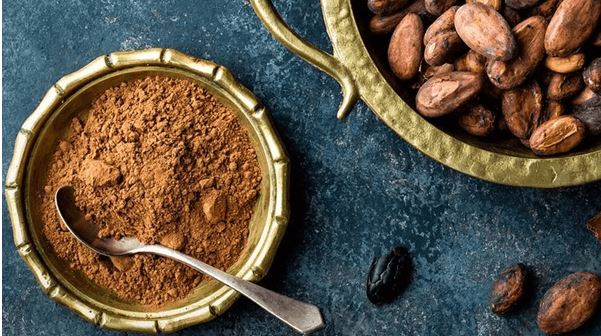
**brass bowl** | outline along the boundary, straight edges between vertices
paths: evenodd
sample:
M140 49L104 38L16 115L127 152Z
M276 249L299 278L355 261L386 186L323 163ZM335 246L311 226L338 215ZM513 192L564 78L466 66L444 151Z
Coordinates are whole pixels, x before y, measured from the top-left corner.
M252 93L238 82L227 69L209 61L194 58L174 50L157 48L130 52L116 52L99 57L81 69L60 79L46 94L40 104L25 122L17 135L13 157L6 176L6 197L13 230L14 242L20 255L34 274L43 290L50 298L68 307L86 320L103 328L153 333L172 332L191 325L209 321L227 310L239 296L236 292L213 280L203 282L186 298L157 310L120 299L109 291L92 283L82 275L68 270L56 257L43 236L38 204L35 195L42 190L47 162L58 137L62 134L71 119L88 108L92 99L109 87L124 81L151 75L161 75L194 80L235 111L241 122L248 131L255 147L262 172L262 184L249 229L249 239L241 257L227 272L254 282L260 280L269 269L287 224L289 209L288 200L289 172L287 155L272 125L265 108Z
M302 39L287 26L269 0L250 0L255 12L275 38L294 53L336 79L342 87L343 99L337 117L344 118L360 97L377 116L407 142L428 156L445 165L461 172L481 179L506 185L550 188L577 185L601 180L601 139L591 140L579 147L578 151L566 155L549 158L536 157L515 139L481 139L465 134L447 119L427 120L412 109L413 97L403 83L397 80L388 67L386 56L386 38L377 37L369 32L368 22L371 17L366 5L367 0L320 0L326 28L333 44L334 54L330 55L318 49Z

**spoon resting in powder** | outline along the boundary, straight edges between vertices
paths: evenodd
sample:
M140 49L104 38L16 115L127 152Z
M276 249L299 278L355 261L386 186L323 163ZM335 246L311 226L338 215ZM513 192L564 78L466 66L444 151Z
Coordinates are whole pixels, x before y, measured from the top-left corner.
M307 334L323 328L325 324L318 307L298 301L264 288L258 285L231 275L176 250L160 245L147 245L132 237L124 237L120 239L105 238L101 239L97 237L97 228L85 219L85 214L80 211L75 202L75 190L70 186L62 186L55 193L55 203L59 218L76 239L89 248L99 254L106 256L121 256L142 253L149 253L169 258L184 264L209 276L229 287L246 297L300 333Z

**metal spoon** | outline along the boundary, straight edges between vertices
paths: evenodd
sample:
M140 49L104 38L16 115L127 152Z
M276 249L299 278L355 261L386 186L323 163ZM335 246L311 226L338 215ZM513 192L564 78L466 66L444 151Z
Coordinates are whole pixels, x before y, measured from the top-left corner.
M86 220L85 215L76 207L74 189L70 186L62 186L55 193L55 203L59 217L71 233L83 244L97 253L107 256L120 256L141 253L150 253L173 259L189 266L213 278L243 295L300 333L306 334L323 328L325 324L318 307L292 299L252 283L233 276L189 256L167 247L160 245L146 245L134 238L126 237L119 240L109 238L103 239L97 238L97 228Z

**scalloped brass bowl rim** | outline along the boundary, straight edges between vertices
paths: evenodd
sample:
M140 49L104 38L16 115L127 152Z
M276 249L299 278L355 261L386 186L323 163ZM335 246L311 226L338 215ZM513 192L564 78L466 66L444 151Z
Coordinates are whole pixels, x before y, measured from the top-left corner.
M324 22L334 50L334 57L346 67L351 73L362 99L378 117L408 143L431 158L451 168L477 178L501 184L524 187L549 188L572 186L601 180L601 149L559 157L543 158L514 156L484 149L464 142L435 127L406 104L394 90L378 69L364 43L355 19L351 0L321 0Z
M87 321L108 329L152 333L176 331L185 327L209 321L227 310L240 295L222 284L200 301L189 302L183 307L148 312L130 311L99 302L77 290L71 291L68 284L61 283L60 276L53 275L30 232L26 210L27 168L38 135L52 114L60 109L69 96L88 84L107 75L126 70L134 72L136 68L145 69L152 67L168 68L202 78L208 82L235 106L239 108L250 125L249 130L258 138L257 151L261 151L265 157L266 165L262 176L268 179L268 190L265 223L261 222L260 236L256 245L249 249L245 261L235 275L251 281L258 281L267 273L287 225L289 212L288 195L289 178L288 157L265 109L254 94L237 81L228 69L209 61L195 58L172 49L153 48L144 50L115 52L97 58L83 68L63 77L49 89L38 106L23 124L16 138L14 153L5 178L5 192L9 214L12 223L14 243L19 254L31 270L43 291L53 300L66 306Z

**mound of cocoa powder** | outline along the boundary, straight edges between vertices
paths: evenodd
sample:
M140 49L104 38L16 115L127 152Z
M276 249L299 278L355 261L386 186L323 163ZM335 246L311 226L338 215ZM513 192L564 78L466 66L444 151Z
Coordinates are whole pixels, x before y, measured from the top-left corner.
M118 297L151 306L159 306L185 297L203 278L201 274L185 266L164 258L150 255L137 255L130 257L108 258L95 254L76 241L59 221L53 203L54 192L62 185L72 184L76 191L77 204L99 228L99 237L134 236L146 243L158 243L177 249L224 271L236 261L245 247L254 203L258 196L261 173L254 148L247 133L233 112L195 83L189 80L156 76L123 83L106 91L93 101L90 110L72 121L69 130L57 145L48 166L44 192L39 195L42 206L43 231L48 242L60 260L74 270L82 273L94 283L112 290Z

